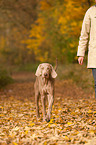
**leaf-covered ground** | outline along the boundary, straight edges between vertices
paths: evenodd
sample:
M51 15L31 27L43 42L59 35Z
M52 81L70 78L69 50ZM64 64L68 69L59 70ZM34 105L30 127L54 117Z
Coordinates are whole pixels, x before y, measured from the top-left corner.
M20 76L16 75L16 77L14 74L14 78L17 80L22 78L22 82L18 82L10 85L6 87L6 89L1 90L0 93L0 145L74 145L72 144L80 145L78 144L95 145L96 143L96 102L93 96L89 94L84 94L84 93L81 88L79 88L70 80L64 80L62 81L56 80L55 85L55 98L53 107L52 111L52 115L51 119L49 123L45 122L42 121L42 106L40 101L40 119L38 122L36 119L36 114L34 96L34 87L33 89L34 83L34 75L23 74ZM33 77L32 81L28 78L30 78ZM27 81L23 80L27 77Z

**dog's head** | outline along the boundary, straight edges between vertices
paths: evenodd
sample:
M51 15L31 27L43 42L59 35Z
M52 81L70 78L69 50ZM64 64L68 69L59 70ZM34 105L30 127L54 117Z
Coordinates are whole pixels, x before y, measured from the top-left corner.
M38 76L42 76L43 78L47 78L48 79L51 75L52 78L56 78L57 76L57 74L54 69L52 65L48 63L43 63L39 65L36 71L35 75Z

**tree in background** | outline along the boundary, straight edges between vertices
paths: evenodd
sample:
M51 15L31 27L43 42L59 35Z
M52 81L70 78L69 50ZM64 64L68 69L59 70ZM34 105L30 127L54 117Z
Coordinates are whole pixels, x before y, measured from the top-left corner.
M79 1L73 0L68 1L66 0L53 0L55 1L47 0L13 0L1 0L0 3L0 63L17 64L21 64L39 61L44 62L42 61L54 62L56 57L58 58L59 62L63 63L68 62L74 62L75 60L76 53L78 42L78 38L79 38L82 21L85 11L90 7L88 6L92 5L92 1L88 0L83 0Z
M53 1L49 0L41 0L39 5L40 9L39 10L38 17L34 24L32 24L32 28L31 28L29 37L31 37L26 41L27 45L27 49L28 48L33 51L35 56L36 60L43 62L44 61L54 62L54 60L57 56L58 60L62 63L69 62L74 62L75 60L77 47L78 45L78 40L80 33L82 22L85 12L89 7L92 3L92 1L86 0L76 1L78 0L69 0L71 1L63 0L57 0Z
M4 63L15 64L20 64L32 61L32 54L29 53L29 50L27 50L25 44L24 44L21 42L25 40L28 38L30 27L31 29L31 25L37 18L37 4L38 0L6 0L0 0L0 62Z

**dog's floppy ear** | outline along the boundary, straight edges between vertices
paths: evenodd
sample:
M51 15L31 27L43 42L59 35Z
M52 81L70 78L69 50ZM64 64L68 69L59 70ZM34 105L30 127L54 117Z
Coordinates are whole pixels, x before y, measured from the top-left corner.
M56 78L57 76L57 74L52 65L51 67L52 69L51 74L52 78Z
M41 76L42 75L41 68L41 64L40 64L37 69L35 75L37 76Z

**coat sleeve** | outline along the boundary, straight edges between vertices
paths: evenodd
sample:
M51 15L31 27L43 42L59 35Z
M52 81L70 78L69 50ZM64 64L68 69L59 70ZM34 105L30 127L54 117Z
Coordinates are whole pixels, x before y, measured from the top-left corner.
M82 26L81 34L79 39L79 43L78 47L77 56L84 56L85 55L85 51L88 43L88 39L90 30L90 25L91 21L90 20L90 10L89 8L85 14Z

